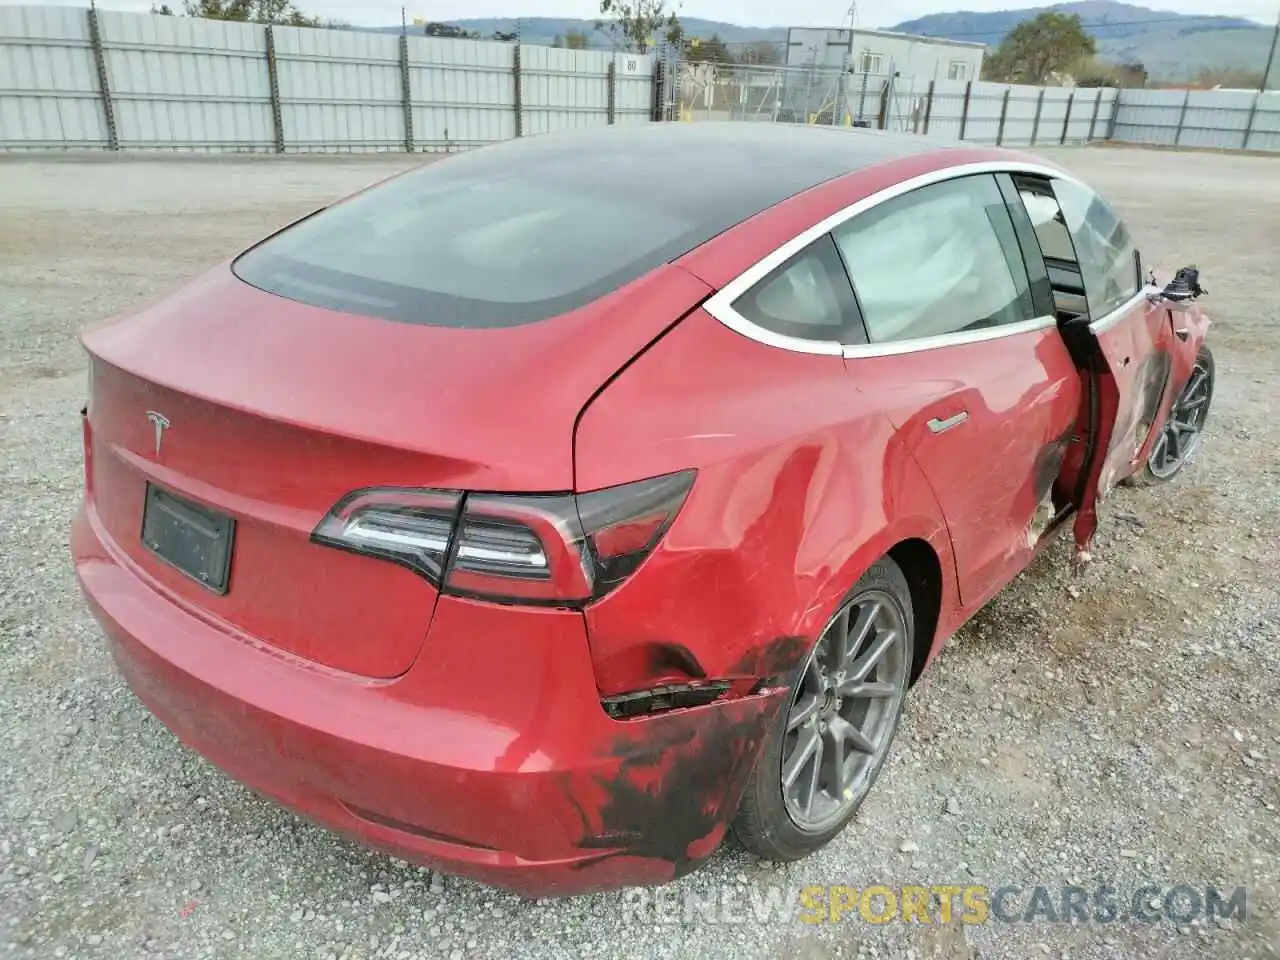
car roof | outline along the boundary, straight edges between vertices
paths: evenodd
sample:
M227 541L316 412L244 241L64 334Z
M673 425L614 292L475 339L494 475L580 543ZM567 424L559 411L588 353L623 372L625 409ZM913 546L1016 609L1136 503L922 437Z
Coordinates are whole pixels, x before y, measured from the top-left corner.
M501 175L519 169L587 193L643 194L647 204L674 212L693 225L703 241L788 198L834 178L894 160L952 151L924 137L862 129L765 122L716 122L632 124L518 138L454 157L448 163L468 167L468 176Z
M408 322L443 326L502 327L534 322L576 310L683 256L734 227L812 187L885 162L945 152L925 138L809 125L710 122L635 124L517 138L427 164L303 220L242 254L233 267L238 277L269 292L315 306ZM353 257L351 243L364 244Z

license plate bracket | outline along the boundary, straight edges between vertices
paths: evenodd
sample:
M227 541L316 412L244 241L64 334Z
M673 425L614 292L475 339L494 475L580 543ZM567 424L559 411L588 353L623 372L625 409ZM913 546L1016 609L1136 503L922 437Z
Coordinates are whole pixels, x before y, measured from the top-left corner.
M164 562L214 593L227 594L236 522L233 518L204 506L195 504L148 482L146 486L141 537L143 546Z

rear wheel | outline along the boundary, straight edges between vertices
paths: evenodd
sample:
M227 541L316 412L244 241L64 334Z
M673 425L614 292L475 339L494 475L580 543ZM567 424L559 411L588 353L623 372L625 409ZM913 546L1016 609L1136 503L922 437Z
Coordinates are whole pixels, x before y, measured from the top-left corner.
M1200 351L1190 377L1172 406L1170 414L1155 443L1145 465L1135 478L1138 482L1147 484L1171 480L1180 473L1199 448L1202 431L1206 423L1214 391L1215 375L1213 355L1205 345Z
M732 831L745 848L763 858L780 861L797 860L823 846L843 830L870 791L885 760L900 720L913 660L914 628L908 583L898 565L886 558L878 562L860 579L823 632L793 686L787 710L780 715L745 794Z

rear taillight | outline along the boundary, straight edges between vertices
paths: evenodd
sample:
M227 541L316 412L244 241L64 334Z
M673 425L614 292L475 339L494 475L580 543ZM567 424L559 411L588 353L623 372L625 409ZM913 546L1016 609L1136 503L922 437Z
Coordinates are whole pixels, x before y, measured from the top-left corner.
M439 584L462 496L455 492L431 490L379 488L352 492L333 507L312 534L312 541L395 562L411 569Z
M418 489L367 489L348 495L333 508L312 534L313 541L401 564L420 573L444 592L503 602L577 606L602 596L625 580L654 549L680 509L693 483L692 470L583 494L513 495Z

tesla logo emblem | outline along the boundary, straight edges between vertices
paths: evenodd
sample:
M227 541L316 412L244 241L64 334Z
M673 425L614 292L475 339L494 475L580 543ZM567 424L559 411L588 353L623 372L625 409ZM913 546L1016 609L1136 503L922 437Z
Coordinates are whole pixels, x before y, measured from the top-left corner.
M159 457L165 430L170 426L169 420L159 412L153 411L148 411L146 415L148 419L152 424L154 429L154 437L155 455Z

